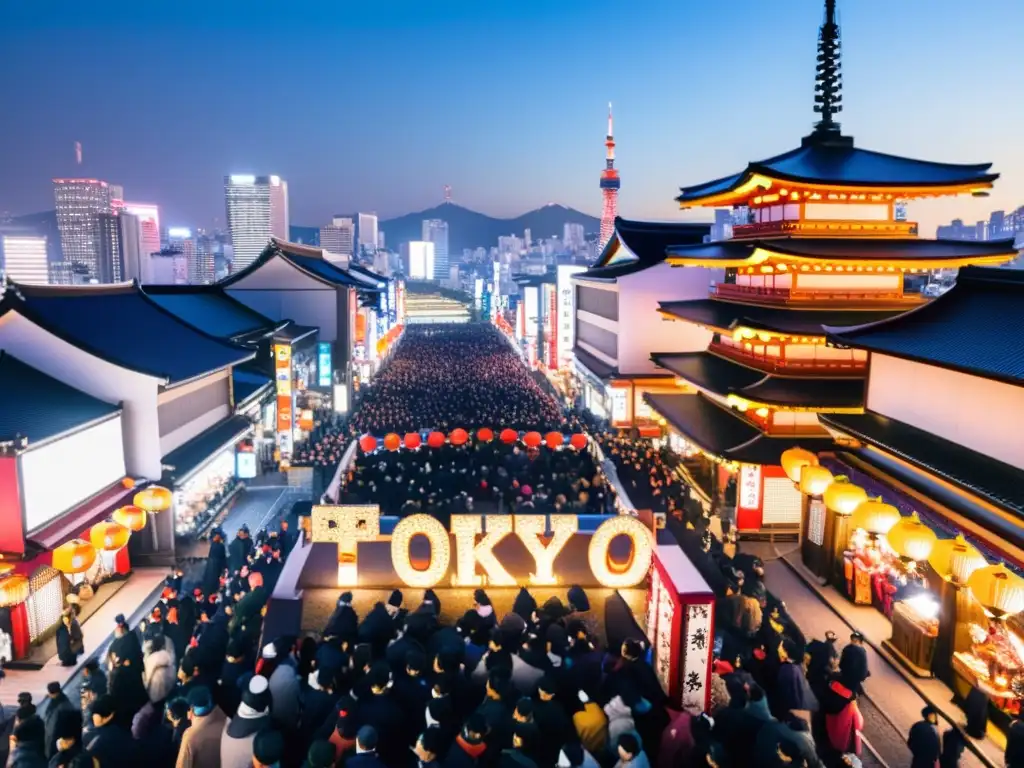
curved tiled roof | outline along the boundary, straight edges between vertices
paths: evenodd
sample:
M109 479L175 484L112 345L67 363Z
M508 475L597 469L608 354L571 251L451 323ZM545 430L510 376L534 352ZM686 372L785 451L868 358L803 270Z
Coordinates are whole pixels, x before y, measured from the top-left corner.
M880 322L847 329L829 329L834 340L842 344L960 371L974 375L1024 386L1024 346L1020 341L1020 329L1024 320L1024 272L1007 269L969 267L960 269L956 285L940 297L919 308Z
M121 367L165 380L169 384L178 383L252 359L255 352L222 340L188 324L150 299L134 284L70 287L11 284L0 301L0 315L10 311L17 312L56 336L89 353Z
M989 173L992 164L948 164L897 156L854 147L851 140L834 142L816 141L809 136L800 147L764 160L749 163L742 172L701 184L681 188L677 201L683 205L699 203L701 199L736 189L757 174L796 183L825 184L848 187L944 187L975 184L987 185L998 179L998 174Z
M591 279L610 280L640 271L666 260L668 246L701 243L710 232L710 224L687 222L647 222L627 220L620 217L615 219L615 233L591 269L573 275L574 279ZM621 246L625 246L636 258L620 262L608 263Z
M55 437L117 413L121 410L121 406L108 403L85 393L26 364L7 352L0 350L0 440L9 440L19 435L28 439L29 445Z
M1005 256L1007 260L1018 255L1012 239L993 241L968 241L909 238L823 238L780 237L776 238L740 239L690 245L676 245L668 248L668 256L680 259L734 261L750 258L758 248L796 258L836 261L878 261L882 262L921 261L958 261Z
M356 274L324 259L322 249L289 242L275 238L272 238L261 254L252 264L219 282L217 286L228 287L256 271L273 258L278 257L288 262L294 267L323 283L339 286L352 287L365 292L378 292L382 290L376 277L370 277L368 270L362 269L362 274Z
M261 331L268 333L284 325L253 310L230 296L217 286L143 286L142 290L152 301L191 325L220 338L231 339Z
M834 327L857 326L886 319L905 312L906 308L885 310L823 309L798 309L752 305L709 298L692 300L659 302L660 311L673 317L710 328L728 330L741 326L784 334L805 335L823 334L825 326Z

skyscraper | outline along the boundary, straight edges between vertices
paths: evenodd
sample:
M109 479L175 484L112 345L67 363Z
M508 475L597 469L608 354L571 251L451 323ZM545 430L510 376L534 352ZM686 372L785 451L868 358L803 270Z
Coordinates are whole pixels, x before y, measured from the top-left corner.
M427 275L427 279L433 279L441 281L449 280L448 225L446 221L438 219L429 219L422 222L422 241L433 243L433 273Z
M358 244L360 252L367 251L374 253L378 246L378 218L376 214L370 213L359 213L357 217L358 225Z
M50 281L47 256L47 242L45 237L12 232L0 235L0 254L2 261L3 273L12 281L30 284L46 284Z
M137 281L141 283L148 282L148 277L145 273L143 258L143 235L139 217L126 211L122 211L118 216L119 230L119 244L121 252L122 272L121 280L126 282Z
M617 214L617 198L620 186L618 171L614 168L615 146L613 130L612 106L609 102L608 123L606 142L606 167L600 177L600 187L602 191L603 203L599 241L599 247L603 248L614 233L615 221Z
M356 236L355 224L351 218L334 216L331 224L320 229L320 247L331 254L349 259L354 253Z
M66 261L85 269L91 276L96 274L99 253L96 214L111 212L109 188L107 182L94 179L59 179L53 179L58 228L60 232L62 249Z
M144 257L161 250L161 242L159 212L158 206L152 204L125 202L122 211L138 217L141 238L140 242L141 254Z
M188 283L195 285L213 283L213 271L212 258L209 263L209 272L207 273L202 265L198 256L197 244L191 229L182 227L172 227L167 230L167 244L164 250L173 250L180 251L185 258L187 274L186 278Z
M227 221L233 249L232 271L236 272L248 266L256 260L272 236L287 239L289 235L289 223L287 183L278 176L231 175L225 177L225 193Z
M97 214L97 221L99 241L99 256L96 277L99 283L104 284L118 283L123 281L125 272L121 232L121 216L113 213Z
M585 242L585 233L584 226L578 223L566 222L563 226L563 243L566 249L573 252L582 248Z

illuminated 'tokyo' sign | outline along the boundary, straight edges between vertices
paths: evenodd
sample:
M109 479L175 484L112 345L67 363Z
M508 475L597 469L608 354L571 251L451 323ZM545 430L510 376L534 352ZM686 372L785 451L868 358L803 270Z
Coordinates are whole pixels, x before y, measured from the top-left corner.
M389 537L381 535L379 507L367 505L341 505L337 506L314 506L311 512L311 542L338 544L338 586L391 586L389 580L414 588L431 588L443 583L455 587L541 585L584 583L611 588L634 588L646 579L652 559L654 540L650 529L634 517L624 516L609 517L591 533L580 532L576 515L452 515L449 531L434 517L418 513L398 521ZM414 554L417 536L429 542L429 555L421 544L419 555ZM628 539L629 545L613 547L613 540ZM613 548L621 551L613 558Z

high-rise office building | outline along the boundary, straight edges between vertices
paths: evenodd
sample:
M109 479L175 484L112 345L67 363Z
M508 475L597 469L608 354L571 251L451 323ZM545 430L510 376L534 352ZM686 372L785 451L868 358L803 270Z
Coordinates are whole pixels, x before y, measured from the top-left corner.
M141 223L139 217L123 210L118 216L122 270L122 281L128 282L135 281L142 283L148 282L143 259L143 241Z
M122 211L137 217L139 222L141 255L144 257L150 254L158 252L162 249L159 214L158 206L152 204L125 202Z
M3 273L8 278L16 282L31 284L46 284L50 281L47 255L47 242L45 237L11 232L0 235L0 254Z
M46 238L47 242L48 258L50 263L56 263L64 261L61 246L61 237L55 209L31 214L16 216L11 219L11 224L20 228L24 228L25 233Z
M573 252L583 247L585 242L585 230L583 225L578 223L566 222L563 227L563 244L566 249Z
M53 179L57 220L64 260L85 269L91 276L96 274L99 252L96 214L111 212L110 192L108 184L104 181L93 179L59 179Z
M124 207L124 189L123 185L109 184L109 188L111 207L112 212L117 213Z
M370 213L358 213L357 217L358 227L358 249L360 252L367 251L371 253L375 252L378 246L378 218L376 214Z
M185 255L180 251L172 248L163 250L149 255L146 260L150 283L158 285L184 285L188 283L188 265Z
M188 284L204 284L212 282L212 268L209 275L209 279L205 279L205 274L200 267L197 251L197 245L190 228L172 227L167 229L167 243L164 250L178 251L183 254L187 268L185 273Z
M403 244L403 268L406 275L412 280L427 280L434 279L437 273L436 256L434 243L423 241L413 241Z
M225 177L225 196L227 221L233 249L232 271L237 272L254 262L266 246L271 236L287 240L289 236L289 218L287 182L277 176L230 175Z
M118 283L123 281L125 272L121 230L121 216L113 213L97 214L97 221L99 241L99 256L96 277L97 281L102 284Z
M378 230L377 239L377 248L382 250L386 248L385 239L385 232L382 230Z
M350 218L335 216L330 225L320 228L320 247L333 255L348 258L353 255L356 239L355 222Z
M422 241L433 243L433 261L434 269L433 274L427 276L428 279L445 280L449 279L448 225L446 221L438 219L429 219L422 222Z
M194 284L209 284L217 281L217 256L223 254L223 245L216 235L201 233L196 237L195 275L190 275L190 281Z

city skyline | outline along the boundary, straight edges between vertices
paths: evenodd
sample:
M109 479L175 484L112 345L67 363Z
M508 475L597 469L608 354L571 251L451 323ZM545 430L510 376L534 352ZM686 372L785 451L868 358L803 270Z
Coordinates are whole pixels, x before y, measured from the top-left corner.
M4 132L14 151L0 154L0 208L19 215L47 208L51 177L89 176L126 186L133 197L159 203L165 221L196 227L224 225L223 175L280 173L291 185L292 221L309 225L326 224L338 210L376 210L382 219L437 204L450 183L454 201L493 216L511 216L553 200L596 216L602 201L592 179L601 167L606 102L616 103L618 164L625 178L619 206L626 217L659 219L708 218L707 212L679 213L672 199L679 186L736 172L748 162L787 149L811 128L813 69L821 0L799 0L768 12L750 1L728 5L653 8L641 19L616 19L615 42L632 53L609 64L591 32L606 24L613 5L603 2L487 8L456 1L430 11L410 5L397 17L369 8L311 3L301 23L258 8L239 16L237 4L226 3L214 12L193 2L178 3L176 9L131 7L114 18L61 3L61 15L24 5L0 10L0 41L24 66L0 75L0 87L25 108ZM992 162L1002 178L989 200L956 199L912 204L910 215L927 235L952 218L981 219L992 209L1016 209L1024 200L1024 154L1014 135L1024 108L990 72L1012 72L1012 30L1024 9L1007 0L968 10L952 0L891 6L876 0L840 1L845 75L843 126L865 148L949 162ZM347 120L345 98L336 107L302 97L336 76L347 82L353 97L369 92L374 120ZM123 85L195 102L195 109L129 111L118 93L94 87L113 76ZM150 54L164 37L210 53L170 69ZM290 47L303 40L285 65L270 67L254 56L229 57L225 48ZM770 51L776 74L769 89L758 84L745 50ZM521 54L508 63L491 55L495 27L515 35ZM430 32L441 53L411 65L412 42ZM116 41L118 57L81 57L82 48ZM47 98L59 83L68 96L58 101ZM962 109L963 93L985 108ZM553 68L544 52L558 50L560 64ZM82 142L83 164L75 165L76 141ZM282 121L273 106L289 109ZM418 104L430 93L431 109Z

